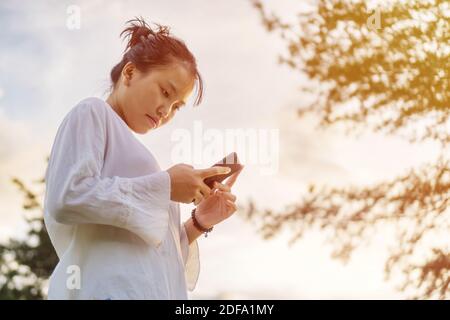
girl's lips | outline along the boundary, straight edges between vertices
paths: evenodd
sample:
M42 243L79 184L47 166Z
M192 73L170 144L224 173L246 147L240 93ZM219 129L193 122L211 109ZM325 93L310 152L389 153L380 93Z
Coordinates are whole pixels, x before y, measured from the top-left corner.
M146 115L152 128L156 127L157 125L157 123L154 119L154 118L148 115Z

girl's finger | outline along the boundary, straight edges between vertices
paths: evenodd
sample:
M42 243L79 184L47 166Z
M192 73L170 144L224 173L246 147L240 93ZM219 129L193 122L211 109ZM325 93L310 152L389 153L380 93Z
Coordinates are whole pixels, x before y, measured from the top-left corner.
M242 170L240 170L236 172L227 179L226 184L227 185L231 188L234 184Z
M202 201L204 197L203 196L201 192L199 190L198 192L197 190L196 195L194 199L194 204L197 205Z
M224 191L228 192L232 190L231 189L228 185L224 184L221 183L216 181L214 184L214 188Z
M206 184L202 183L200 187L200 191L202 194L204 198L208 198L211 194L211 190L212 191Z
M218 193L219 195L224 197L227 200L229 200L233 202L236 200L236 196L233 194L229 192L218 191Z

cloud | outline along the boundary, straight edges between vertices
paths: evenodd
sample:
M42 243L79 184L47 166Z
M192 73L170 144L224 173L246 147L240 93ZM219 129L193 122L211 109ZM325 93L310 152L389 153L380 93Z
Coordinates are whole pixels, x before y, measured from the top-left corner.
M297 242L291 247L286 246L290 235L283 233L270 240L263 240L260 236L255 234L254 226L245 223L236 216L215 227L214 233L208 236L208 241L200 241L200 252L203 263L198 285L199 290L192 293L191 297L198 299L210 297L216 299L245 297L255 299L357 299L366 298L379 299L400 298L401 294L395 291L392 285L383 281L383 270L385 254L383 247L392 239L381 235L370 245L356 251L350 262L346 266L330 258L331 247L323 244L324 236L318 232L309 232L301 242Z
M24 230L22 202L23 198L15 186L11 181L13 177L17 177L27 183L32 185L32 181L36 180L42 177L45 166L45 154L42 141L39 141L34 138L34 133L26 123L6 117L0 106L0 191L0 229L1 239L20 233Z
M303 118L299 118L294 107L287 106L278 116L282 144L280 156L281 174L305 182L311 182L333 186L340 186L352 184L357 185L368 185L382 181L389 180L406 173L409 168L416 167L426 162L433 161L439 155L439 147L437 143L430 142L413 144L395 135L383 135L368 131L358 136L345 132L342 125L337 125L326 128L318 128L317 124L319 120L316 115L312 114Z

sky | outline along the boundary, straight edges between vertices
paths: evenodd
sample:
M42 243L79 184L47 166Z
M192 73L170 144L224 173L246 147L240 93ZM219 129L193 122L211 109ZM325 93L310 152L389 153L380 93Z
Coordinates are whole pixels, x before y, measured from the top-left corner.
M412 145L400 138L367 132L360 137L349 136L339 127L322 130L316 129L314 116L298 119L295 109L311 101L298 90L308 79L277 62L277 56L286 50L277 35L267 33L250 1L234 0L213 2L204 0L177 1L1 1L0 9L0 240L20 234L24 229L20 195L10 181L15 175L39 189L39 185L32 182L42 177L56 131L65 114L81 100L90 96L107 98L110 70L120 60L124 45L119 36L125 22L136 16L142 16L149 22L155 22L170 26L171 32L185 42L196 57L205 85L205 97L200 107L184 107L168 125L138 137L157 158L163 170L177 163L173 155L175 133L185 129L194 137L188 147L195 154L208 145L207 137L213 135L226 142L226 133L244 129L254 133L271 133L275 139L259 139L256 144L246 143L239 154L246 167L233 188L239 206L245 206L249 199L254 200L258 207L281 210L287 205L299 200L307 185L312 182L330 185L366 185L404 173L407 169L436 158L438 147L432 143ZM395 299L405 297L395 289L394 282L384 282L383 269L392 234L387 230L375 238L371 245L361 247L346 266L330 258L331 249L320 232L310 232L298 243L288 247L289 232L284 233L269 241L261 239L254 226L236 215L218 225L208 237L199 239L201 266L200 277L195 291L189 293L192 299L208 298L227 299L241 298L308 299ZM289 19L302 8L299 2L283 0L267 2L268 8ZM67 24L71 4L80 9L80 29L70 29ZM184 158L196 167L207 168L219 158L207 154L198 159ZM251 152L263 150L262 142L268 142L270 156L266 159L260 155L255 163L249 161ZM182 215L186 220L191 209L190 205L182 205ZM268 170L264 160L269 160L272 170Z

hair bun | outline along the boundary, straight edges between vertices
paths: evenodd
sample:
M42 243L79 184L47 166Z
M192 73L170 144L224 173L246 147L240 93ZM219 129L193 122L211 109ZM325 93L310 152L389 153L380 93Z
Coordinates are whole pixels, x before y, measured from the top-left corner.
M121 32L120 36L129 39L125 48L125 51L133 47L149 36L151 34L153 34L153 32L146 22L141 18L136 18L126 22L130 25Z
M142 17L137 17L128 21L129 26L121 32L120 36L125 38L129 38L126 46L125 51L133 47L138 44L143 42L147 39L152 36L156 37L161 36L170 36L169 27L156 24L158 28L157 32L153 31L150 26L146 23Z

